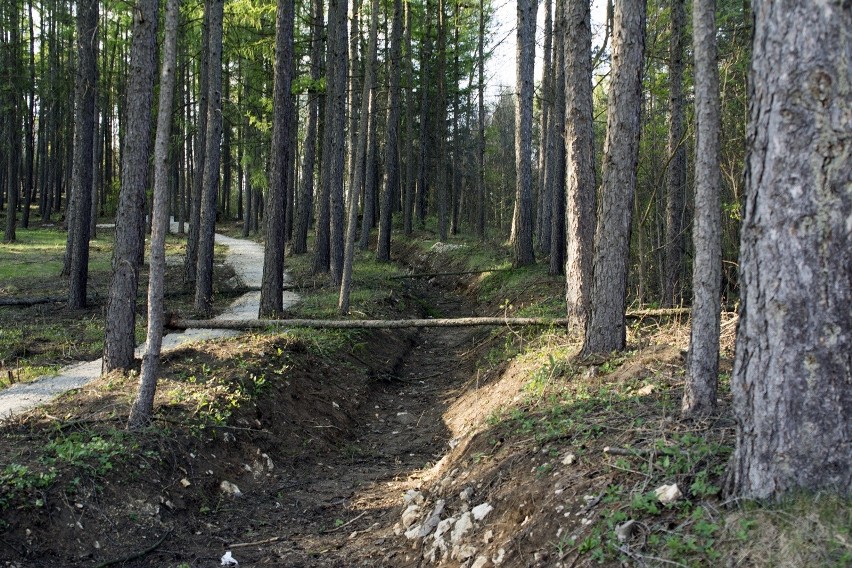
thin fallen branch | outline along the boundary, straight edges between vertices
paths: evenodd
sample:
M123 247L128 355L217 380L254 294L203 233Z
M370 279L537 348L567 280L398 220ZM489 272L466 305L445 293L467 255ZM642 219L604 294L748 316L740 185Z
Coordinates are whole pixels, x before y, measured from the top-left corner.
M281 536L277 536L268 539L257 541L252 542L236 543L228 545L226 548L230 549L247 548L247 547L260 546L277 542L282 540L287 537Z
M169 530L156 542L151 546L143 550L124 557L109 560L97 565L95 568L105 568L117 564L123 564L143 557L157 549L168 537L173 531Z
M26 307L49 303L66 303L68 299L67 296L48 296L44 297L18 297L0 298L0 306L19 306ZM87 299L87 304L97 303L100 299L97 297L91 297Z
M631 456L642 456L646 455L650 453L647 449L636 449L626 448L610 447L608 446L603 449L603 452L610 455Z
M406 319L400 320L320 320L316 319L248 320L173 320L166 326L173 329L185 329L189 328L242 330L261 329L276 327L299 328L368 329L387 329L410 328L490 326L512 325L517 326L537 326L568 325L569 319L538 318L474 317L464 318Z
M323 533L329 533L334 532L343 528L351 524L367 514L366 510L349 521L331 529L320 531Z
M356 329L387 329L410 328L490 326L567 326L571 323L568 318L518 317L501 317L478 317L384 320L325 320L321 319L241 320L193 320L173 319L167 323L166 327L172 329L184 329L188 328L246 330L284 327L291 328ZM690 313L688 308L669 308L667 309L641 310L632 311L625 314L628 319L651 317L665 317Z
M415 273L388 277L391 279L426 278L461 275L478 274L493 272L511 271L513 268L496 268L494 269L471 270L467 271L441 272L437 273Z

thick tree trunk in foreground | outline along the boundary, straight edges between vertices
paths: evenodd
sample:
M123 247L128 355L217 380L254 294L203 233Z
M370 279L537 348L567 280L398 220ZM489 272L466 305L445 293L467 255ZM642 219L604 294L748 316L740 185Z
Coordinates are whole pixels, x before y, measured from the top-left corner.
M697 133L695 184L695 225L693 231L695 254L693 266L693 293L690 346L682 406L683 416L702 416L715 410L719 366L721 290L721 236L720 109L716 40L715 0L693 0L693 17L695 68L695 98Z
M626 339L625 313L629 247L634 194L636 182L642 100L642 75L646 10L646 0L625 0L615 4L613 42L613 65L607 111L607 128L604 152L600 213L595 240L594 263L589 317L586 324L583 354L606 353L625 348Z
M203 314L209 314L212 309L213 275L213 256L217 201L220 179L222 120L222 68L223 16L224 0L210 0L209 33L209 65L206 150L198 236L199 240L195 287L194 309Z
M75 89L75 142L72 181L72 194L74 202L73 222L68 228L70 241L69 294L68 308L79 309L86 307L86 300L91 222L94 132L95 122L95 93L97 77L96 47L97 43L98 0L87 0L78 4L78 52L77 73Z
M103 366L106 372L116 369L129 370L133 364L135 343L134 330L139 264L144 248L143 238L145 201L149 165L150 127L154 77L156 70L155 56L158 0L139 0L133 13L134 20L126 101L127 128L122 153L121 185L115 232L115 245L112 261L113 272L106 312Z
M736 494L748 498L777 498L794 489L828 490L852 494L852 298L852 130L849 121L852 111L849 63L852 59L852 7L848 2L754 1L755 31L750 80L751 110L740 262L742 299L732 386L738 427L733 475Z
M535 35L537 2L533 0L517 0L517 92L515 106L515 143L516 187L511 239L513 247L513 265L517 267L533 264L535 260L533 246L532 191L531 158L533 101L533 77L535 53Z
M567 0L565 35L565 67L566 83L572 86L566 90L565 140L566 156L566 268L566 294L567 314L577 329L584 329L589 312L594 250L596 186L594 156L591 32L589 0Z
M266 225L266 239L259 311L259 317L278 316L283 310L283 278L285 243L286 190L292 171L289 161L293 118L292 114L291 73L293 54L294 0L278 0L277 5L273 100L274 116L272 137L270 182Z
M148 316L146 349L142 363L139 393L131 409L128 424L129 429L141 428L150 423L156 389L163 332L164 308L165 240L169 230L169 142L171 129L177 45L177 34L179 15L179 0L167 0L163 54L154 156L154 192L152 210L152 229L149 265Z

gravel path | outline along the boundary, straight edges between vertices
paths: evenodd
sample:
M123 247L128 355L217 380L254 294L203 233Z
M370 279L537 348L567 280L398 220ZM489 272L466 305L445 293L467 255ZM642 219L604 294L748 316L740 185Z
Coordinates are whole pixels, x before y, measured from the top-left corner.
M72 364L60 369L57 375L44 376L28 383L18 383L0 392L0 421L22 413L47 402L69 390L81 387L101 376L102 360ZM225 263L231 266L247 288L260 288L263 266L263 247L255 242L216 234L214 242L228 247ZM238 332L228 330L188 329L180 333L167 334L163 339L162 350L166 352L190 342L236 335ZM248 293L238 298L215 319L256 319L259 307L260 291ZM293 306L298 300L298 294L284 291L284 307ZM145 347L144 343L136 348L136 356L141 358ZM171 230L177 230L174 222Z

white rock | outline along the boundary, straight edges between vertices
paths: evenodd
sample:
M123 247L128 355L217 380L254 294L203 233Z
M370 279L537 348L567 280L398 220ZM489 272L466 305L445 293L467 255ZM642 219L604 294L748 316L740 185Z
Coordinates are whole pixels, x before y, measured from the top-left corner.
M500 548L497 553L497 554L492 557L492 562L496 565L500 565L504 561L506 552L504 548Z
M228 481L224 480L220 484L220 490L228 494L235 496L240 496L243 494L240 490L237 485Z
M488 544L493 541L494 535L494 534L493 530L489 529L484 533L483 540L484 544Z
M472 508L472 513L475 520L480 521L486 517L493 509L491 505L487 503L483 503Z
M479 555L471 565L470 568L484 568L488 564L489 560L486 556Z
M422 505L424 501L424 497L422 493L418 491L412 489L408 490L404 496L404 503L406 506L412 503L419 505Z
M466 487L465 489L460 492L459 496L461 500L466 502L469 501L472 496L473 496L474 490L472 487Z
M473 522L471 513L465 513L456 521L451 534L451 542L455 544L459 543L462 538L473 528Z
M458 545L454 546L453 551L451 556L458 561L463 562L475 555L477 551L475 547L466 543L465 545Z
M180 480L180 484L185 488L189 487L191 484L191 483L187 478L183 478Z
M416 417L408 412L398 412L396 415L396 419L400 424L405 425L410 425L416 423Z
M418 520L420 511L421 510L419 506L415 504L410 504L405 510L402 515L402 523L403 527L408 528Z
M267 470L271 471L274 470L274 464L270 457L265 453L261 454L261 456L265 461Z
M576 455L572 453L568 453L570 454L565 455L562 460L562 464L568 466L574 464L576 461Z
M627 542L631 537L635 527L636 521L631 519L627 521L616 526L615 532L617 537L617 540L622 543Z
M231 551L226 551L224 555L221 558L221 566L238 566L239 562L233 557Z
M453 517L449 517L445 519L440 521L436 528L434 537L436 541L443 540L443 536L453 525L457 519Z
M442 499L437 501L435 507L429 517L422 523L414 526L407 531L406 530L405 536L409 539L423 538L427 536L436 528L440 521L440 516L443 511L446 502Z
M679 500L682 496L682 494L676 483L669 485L663 485L659 487L654 491L658 499L661 504L669 504Z

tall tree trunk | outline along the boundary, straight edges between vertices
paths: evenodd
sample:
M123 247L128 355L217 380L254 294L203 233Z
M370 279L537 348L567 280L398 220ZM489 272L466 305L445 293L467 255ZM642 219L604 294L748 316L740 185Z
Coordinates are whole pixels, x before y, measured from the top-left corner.
M559 57L558 53L552 55L553 49L553 41L556 30L553 23L552 8L553 0L544 0L545 13L544 18L544 28L543 65L541 85L540 135L538 162L538 194L536 222L538 245L539 250L545 255L549 255L551 251L550 240L551 234L552 194L556 189L553 185L548 183L547 174L549 154L552 136L549 120L555 106L554 95L554 78L558 71L556 61ZM557 46L561 44L557 38Z
M416 216L421 227L425 226L429 188L429 164L431 156L429 151L430 145L429 141L430 123L430 64L432 53L432 24L434 0L425 0L425 32L422 42L420 67L421 93L420 116L419 150L418 171L416 193Z
M406 82L407 87L405 91L406 101L406 131L404 147L406 156L405 161L406 174L405 179L403 202L403 230L405 235L411 235L413 228L415 186L414 130L413 126L415 114L413 57L411 33L411 5L410 0L406 0L404 16L405 20L404 31Z
M199 242L199 232L207 145L206 140L208 116L209 72L210 13L212 0L205 0L202 24L201 45L198 69L197 73L199 81L197 113L197 130L195 144L195 159L193 180L191 190L191 201L188 237L186 248L185 267L186 281L191 284L196 282Z
M210 0L209 37L209 69L206 146L198 237L199 241L195 288L194 309L203 314L209 315L212 309L213 281L213 255L216 218L216 206L220 177L222 118L222 58L223 14L224 0Z
M347 36L346 20L347 0L331 0L329 11L329 45L335 45L329 61L329 67L327 91L331 113L327 112L326 137L323 152L328 148L328 169L323 173L322 182L329 187L329 268L332 282L339 285L342 278L344 250L344 183L346 100L347 60L346 56ZM331 40L332 32L335 37Z
M449 208L449 194L446 177L448 157L447 152L447 84L446 61L447 57L446 42L446 23L445 6L446 0L437 0L438 6L438 23L436 43L436 75L438 99L434 110L436 117L434 124L434 138L437 143L437 157L434 161L435 173L434 179L436 188L435 201L438 218L438 234L440 241L446 241L448 237L449 222L448 218Z
M384 190L381 196L379 232L376 257L380 261L390 261L390 251L393 205L398 194L400 174L398 137L400 109L400 67L402 35L402 0L394 0L393 7L393 20L391 34L390 67L390 80L388 96L388 104Z
M375 220L377 216L376 182L377 170L376 148L377 144L377 118L379 113L375 110L377 91L376 84L372 86L369 116L364 119L368 121L367 130L367 146L365 156L363 179L363 189L362 230L359 242L359 248L366 250L369 244L370 231L375 225Z
M97 48L98 0L87 0L78 4L77 22L78 38L78 63L75 90L75 131L74 170L72 176L72 195L75 202L73 221L73 225L69 225L69 233L72 237L69 279L69 295L68 308L79 309L86 307L86 298L88 270L93 171L93 156L95 121L95 105L97 74Z
M293 246L293 253L300 254L307 252L307 239L313 207L318 125L319 97L315 87L321 78L322 58L323 0L313 0L313 17L311 27L311 69L310 74L313 85L308 94L308 105L300 193L298 210L295 221L295 230Z
M666 203L665 272L663 298L663 305L668 307L680 304L682 297L681 275L683 271L683 258L685 247L684 220L684 199L686 188L686 171L687 165L686 148L684 143L685 127L685 105L682 82L684 69L685 15L685 0L671 0L671 34L669 72L670 88L670 118L668 140L668 152L670 159L666 182ZM704 157L696 151L696 159L700 160ZM718 175L718 165L714 174ZM696 175L696 184L700 181Z
M555 43L555 55L553 59L555 71L552 78L555 83L552 93L552 110L550 118L547 154L545 188L544 193L551 198L548 203L550 227L549 247L550 251L549 274L560 275L564 273L566 252L566 204L567 194L565 190L566 160L565 128L566 102L565 37L565 0L556 0L556 16L554 25ZM571 91L576 94L573 83ZM582 90L581 86L575 89Z
M140 260L144 246L143 233L144 228L145 190L147 186L151 114L154 77L156 70L155 56L158 15L158 0L139 0L133 13L133 37L130 50L130 60L126 100L126 132L122 154L121 183L115 233L115 245L112 261L112 277L106 311L103 367L106 372L116 369L129 370L133 364L135 343L135 312Z
M169 209L168 205L169 181L169 148L175 78L178 21L180 11L179 0L167 0L163 53L154 155L154 190L152 210L152 226L149 274L147 340L142 363L139 392L129 414L128 429L139 429L149 424L152 416L163 333L164 313L165 245L165 239L169 230Z
M517 62L515 114L515 149L516 181L515 202L512 223L511 240L513 248L513 265L517 267L535 263L532 236L533 231L531 157L533 100L533 77L535 53L535 35L537 2L533 0L517 0Z
M355 148L355 162L356 166L350 191L344 262L338 304L338 309L342 315L348 314L354 256L356 230L357 226L358 200L357 192L362 184L364 169L360 166L365 160L369 122L369 118L375 110L372 106L375 92L373 88L373 79L376 62L379 0L372 0L368 50L365 59L365 71L361 101L360 125Z
M259 314L260 318L276 316L283 312L283 274L285 239L286 190L292 170L289 163L291 142L290 133L293 124L291 93L293 52L294 0L277 0L273 106L275 110L272 135L270 184L267 211L266 234Z
M758 0L753 3L755 28L750 79L750 124L740 258L741 305L732 388L737 425L733 478L737 495L746 498L776 499L795 489L835 491L848 496L852 493L852 311L852 190L852 129L848 128L852 109L849 68L852 57L852 6L847 2L802 3L795 0L774 1Z
M24 201L21 222L22 228L28 228L32 197L35 190L34 182L35 141L35 97L36 93L35 78L36 67L35 60L35 42L33 12L33 6L34 0L29 0L28 5L29 35L29 78L28 91L29 99L27 110L25 132L26 154L23 193Z
M645 0L625 0L615 4L612 60L613 64L607 110L607 128L604 153L600 213L595 240L594 263L590 310L585 331L584 353L607 353L625 348L626 339L626 324L625 319L628 260L634 193L636 184L642 99L642 78L646 6Z
M572 87L566 90L565 113L566 185L566 293L567 315L574 322L573 327L584 330L590 308L595 222L596 181L595 177L592 72L590 5L589 0L567 0L566 19L564 31L565 51L565 82Z
M693 297L691 319L691 337L681 414L688 417L706 415L715 410L720 348L721 238L720 107L716 38L715 0L695 0L693 7L693 25L695 64L695 98L697 139L695 181L695 225L693 231L695 258L693 264Z
M4 242L14 242L16 238L16 231L18 200L20 189L19 169L20 161L20 138L22 95L20 76L20 58L21 54L20 35L20 26L17 0L13 0L9 5L9 19L11 23L7 48L6 67L10 82L5 88L8 99L4 102L7 107L4 111L6 121L7 139L6 157L7 161L6 177L7 203Z
M477 186L476 213L476 235L483 240L485 236L485 220L486 214L485 191L485 163L484 159L485 149L485 131L484 78L485 57L484 52L485 20L485 9L484 0L479 0L478 60L478 109L477 162L477 177L476 182Z

